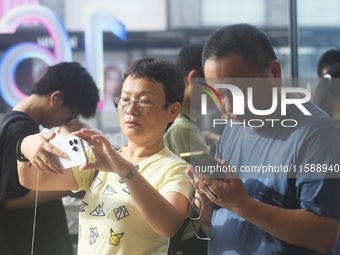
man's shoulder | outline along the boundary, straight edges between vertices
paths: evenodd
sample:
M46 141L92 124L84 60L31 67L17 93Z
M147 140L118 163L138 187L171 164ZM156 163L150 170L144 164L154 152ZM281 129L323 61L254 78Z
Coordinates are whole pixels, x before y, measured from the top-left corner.
M17 136L26 135L39 132L39 127L37 123L26 114L22 112L16 111L10 111L5 115L1 122L0 127L1 132L3 132L17 134Z
M175 120L173 123L169 128L166 133L166 135L174 135L179 133L180 134L184 132L186 131L184 130L190 130L190 120L186 118L181 115L179 115Z
M19 120L28 121L32 123L33 122L34 124L34 122L26 113L19 111L10 111L5 114L3 119L1 121L1 125L4 125L11 122Z
M326 113L318 107L312 103L309 102L305 104L306 109L310 112L311 115L303 115L301 112L299 115L298 120L300 124L299 126L304 129L314 132L325 130L330 131L338 132L338 129L333 119Z

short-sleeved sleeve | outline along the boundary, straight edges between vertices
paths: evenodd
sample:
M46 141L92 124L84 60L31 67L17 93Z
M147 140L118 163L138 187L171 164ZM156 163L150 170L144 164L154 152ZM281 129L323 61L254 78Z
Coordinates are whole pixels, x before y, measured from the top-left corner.
M340 165L340 141L338 132L334 129L323 130L314 133L306 139L306 141L300 150L301 160L298 161L301 171L297 176L296 184L297 188L297 194L300 201L301 208L314 213L320 216L340 218L340 199L333 194L340 194L340 171L336 172Z
M89 189L94 178L98 171L96 170L85 170L81 171L79 170L79 166L75 167L73 167L72 170L75 178L78 185L79 186L77 190L74 190L74 192L77 192L83 190L87 190ZM88 148L86 151L88 158L89 162L93 161L94 157L94 155L90 149Z

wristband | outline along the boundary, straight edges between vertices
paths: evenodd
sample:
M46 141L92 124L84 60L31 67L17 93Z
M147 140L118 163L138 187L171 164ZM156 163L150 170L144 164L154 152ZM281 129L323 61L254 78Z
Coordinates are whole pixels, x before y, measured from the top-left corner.
M139 166L138 164L134 164L134 168L127 176L120 179L119 178L119 183L123 184L124 183L128 182L137 172L139 170Z
M21 162L29 162L29 160L22 154L21 149L21 144L24 138L22 138L18 140L16 147L16 159Z

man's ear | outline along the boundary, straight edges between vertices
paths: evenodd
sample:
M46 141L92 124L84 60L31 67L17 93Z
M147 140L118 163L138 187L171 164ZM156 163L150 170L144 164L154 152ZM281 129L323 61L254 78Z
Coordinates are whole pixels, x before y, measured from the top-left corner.
M179 113L181 108L181 104L178 102L176 102L169 105L170 114L168 120L169 123L173 122L177 117Z
M64 103L64 97L63 92L59 91L54 91L56 92L51 93L50 98L50 103L52 106L63 105Z
M281 66L279 62L280 61L274 60L272 60L269 69L270 67L270 71L272 75L276 82L277 86L282 86L282 82L281 79L282 75L281 70Z
M272 60L270 64L270 71L274 78L281 78L281 67L280 63L276 60Z
M193 88L192 83L193 85L193 79L196 78L200 78L200 76L198 74L197 70L194 69L189 72L190 73L186 76L186 80L185 87L186 85L185 92L190 98L191 92L191 91Z
M200 78L196 69L192 69L194 70L191 70L187 76L188 83L191 83L192 81L192 79L196 78Z

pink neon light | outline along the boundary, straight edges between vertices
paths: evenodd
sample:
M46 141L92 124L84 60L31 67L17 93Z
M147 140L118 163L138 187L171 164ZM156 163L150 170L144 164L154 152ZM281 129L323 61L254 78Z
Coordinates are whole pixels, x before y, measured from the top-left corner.
M60 47L58 47L58 44L56 40L56 32L53 26L47 21L43 18L41 18L36 16L32 16L25 20L36 21L43 25L49 33L53 43L53 48L56 56L60 57Z
M0 1L0 20L4 14L11 9L17 6L24 4L39 4L39 0L4 0Z

